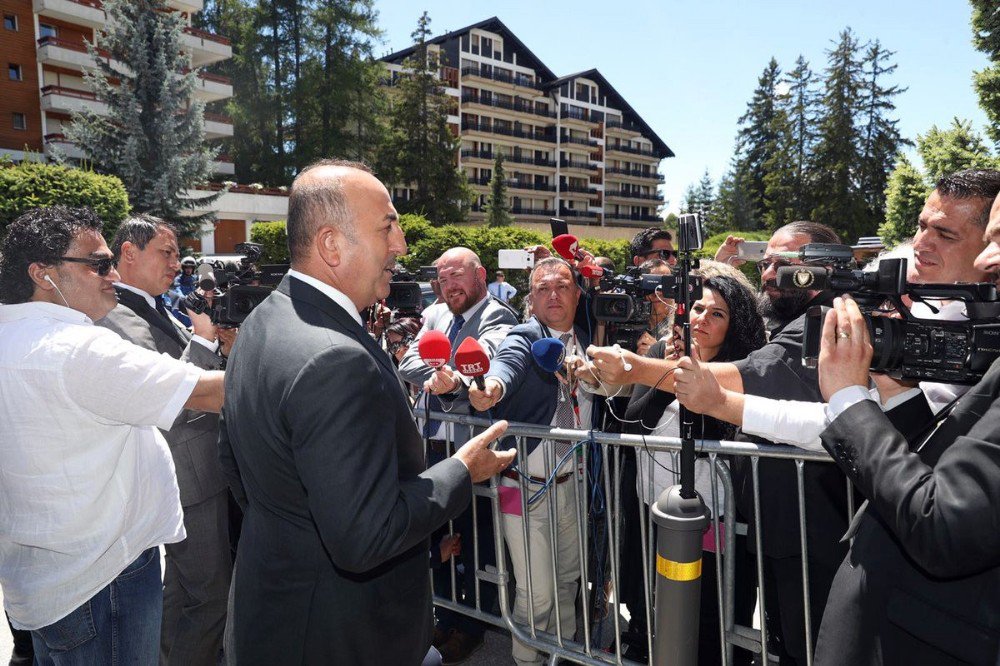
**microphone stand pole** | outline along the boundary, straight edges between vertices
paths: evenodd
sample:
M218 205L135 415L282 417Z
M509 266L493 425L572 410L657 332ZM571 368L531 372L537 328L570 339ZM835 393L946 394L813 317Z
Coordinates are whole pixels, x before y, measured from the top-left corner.
M681 405L679 412L681 446L680 465L680 484L666 488L651 508L653 520L657 524L654 621L653 664L657 666L696 666L698 659L698 641L701 592L702 536L710 520L708 509L694 489L695 449L692 414ZM697 266L697 260L692 260L691 249L684 245L686 236L682 228L679 233L680 249L680 284L677 315L683 330L685 355L691 356L690 308L694 300L700 298L700 278L691 279L690 271Z

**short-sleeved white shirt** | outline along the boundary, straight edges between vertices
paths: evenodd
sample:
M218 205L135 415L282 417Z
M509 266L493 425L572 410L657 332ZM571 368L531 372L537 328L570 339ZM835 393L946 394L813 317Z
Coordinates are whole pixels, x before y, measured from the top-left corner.
M131 344L110 330L94 326L90 319L78 311L48 303L32 302L0 306L0 576L6 609L17 629L38 629L63 618L111 582L148 547L183 540L185 534L175 470L167 443L157 428L170 429L203 372L194 366Z

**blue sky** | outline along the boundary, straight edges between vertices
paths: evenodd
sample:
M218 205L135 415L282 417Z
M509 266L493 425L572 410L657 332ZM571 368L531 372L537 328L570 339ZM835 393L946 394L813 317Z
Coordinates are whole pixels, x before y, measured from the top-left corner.
M674 0L590 1L541 0L469 1L458 4L452 0L376 0L385 43L376 49L377 56L409 46L418 15L427 9L435 36L496 15L558 76L597 67L678 155L661 163L668 210L676 210L687 185L699 179L707 167L715 182L726 170L732 154L737 121L771 55L787 71L801 53L817 71L825 67L825 51L843 28L849 25L862 40L879 39L884 47L896 52L894 82L909 89L897 98L897 115L903 135L912 139L935 124L945 126L956 116L971 120L980 131L986 122L972 87L972 73L988 63L971 45L970 5L964 0Z

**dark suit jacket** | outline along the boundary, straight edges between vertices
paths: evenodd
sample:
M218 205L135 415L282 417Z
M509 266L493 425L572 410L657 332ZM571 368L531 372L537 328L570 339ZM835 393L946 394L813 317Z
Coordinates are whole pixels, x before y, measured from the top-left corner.
M432 613L428 566L429 534L462 511L472 498L470 476L462 462L451 458L425 471L423 445L402 385L389 358L349 314L320 291L287 275L275 291L245 320L226 373L225 437L220 438L224 462L228 461L236 492L247 504L235 569L233 626L237 664L420 664L431 643Z
M492 409L495 418L549 426L555 413L560 384L553 373L548 373L536 364L531 353L532 342L554 335L536 318L532 317L526 323L513 327L499 347L486 376L499 378L506 386L501 401ZM586 349L590 342L589 335L578 327L574 328L581 351ZM528 456L541 441L536 438L528 438L526 442ZM516 444L513 436L502 439L501 448L513 448Z
M178 416L172 428L163 434L170 448L175 465L182 507L193 506L225 490L227 484L219 463L217 443L219 428L218 414L184 410ZM117 332L121 337L147 349L189 362L204 369L216 370L222 367L222 358L197 342L192 342L190 333L178 324L170 325L139 295L128 290L118 288L119 305L96 324Z
M917 452L912 451L905 436L892 427L888 417L870 400L854 405L838 417L822 435L823 445L871 503L860 521L853 545L837 573L820 630L815 664L897 665L997 664L1000 659L1000 399L1000 362L995 362L981 382L964 395L950 414Z

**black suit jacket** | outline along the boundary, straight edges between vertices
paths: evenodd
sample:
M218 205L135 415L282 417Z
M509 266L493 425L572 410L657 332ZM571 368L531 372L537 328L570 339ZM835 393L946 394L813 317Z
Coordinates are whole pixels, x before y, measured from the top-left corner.
M1000 364L995 363L977 386L968 392L918 451L913 451L905 436L891 426L890 418L869 400L855 405L839 416L822 435L823 444L870 504L860 521L853 545L837 573L820 630L815 663L849 665L894 664L945 666L958 663L997 664L1000 659L1000 399Z
M225 491L227 483L219 463L217 444L219 429L219 415L183 409L171 429L163 434L170 448L175 467L182 507L190 507ZM222 368L222 357L193 340L191 334L178 323L168 322L151 307L142 296L126 289L117 288L119 305L95 324L115 331L123 338L137 345L193 364L203 369L216 370Z
M246 319L232 354L226 375L225 435L220 441L224 463L246 508L233 583L235 657L238 664L419 664L431 645L432 613L428 566L429 534L462 511L471 500L471 480L463 463L451 458L425 471L423 445L405 392L389 357L348 313L320 291L287 275L277 289Z

